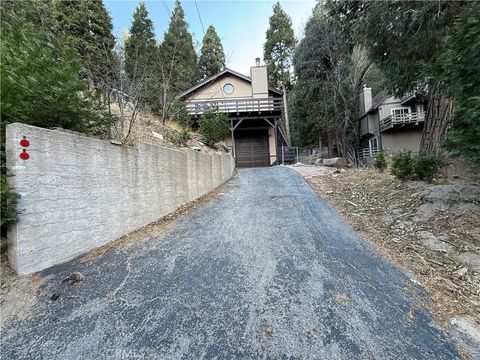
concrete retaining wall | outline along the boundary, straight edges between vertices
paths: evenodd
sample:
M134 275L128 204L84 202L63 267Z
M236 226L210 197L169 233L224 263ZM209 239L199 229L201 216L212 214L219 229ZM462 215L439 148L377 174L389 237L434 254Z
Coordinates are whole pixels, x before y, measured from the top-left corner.
M232 176L234 168L233 158L228 154L217 154L211 155L190 150L178 150L142 143L130 148L121 147L106 141L61 131L43 129L22 124L9 124L7 128L7 167L14 176L10 180L15 189L21 196L19 203L19 221L9 229L9 259L16 271L22 275L38 271L73 258L142 227L172 212L181 205L193 200L222 184ZM22 148L19 143L24 135L32 144L26 149L30 157L27 161L19 158Z

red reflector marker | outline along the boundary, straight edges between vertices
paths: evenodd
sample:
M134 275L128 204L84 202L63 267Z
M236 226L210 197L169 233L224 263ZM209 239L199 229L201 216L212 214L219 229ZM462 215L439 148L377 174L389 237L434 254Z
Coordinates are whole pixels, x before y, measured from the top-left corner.
M25 138L21 140L20 141L20 146L24 147L28 147L30 144L30 142Z
M20 158L23 160L28 160L30 156L29 155L26 151L25 148L21 154L20 153Z

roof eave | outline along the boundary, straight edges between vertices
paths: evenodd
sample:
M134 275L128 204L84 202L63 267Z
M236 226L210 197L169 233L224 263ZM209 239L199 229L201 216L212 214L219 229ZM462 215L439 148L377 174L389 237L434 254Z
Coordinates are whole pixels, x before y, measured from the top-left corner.
M226 73L229 73L242 79L251 83L251 78L247 76L228 68L225 68L225 69L218 73L204 80L180 94L180 95L177 97L182 98L204 86L210 82L218 78ZM276 93L283 96L283 92L279 90L269 86L268 90Z

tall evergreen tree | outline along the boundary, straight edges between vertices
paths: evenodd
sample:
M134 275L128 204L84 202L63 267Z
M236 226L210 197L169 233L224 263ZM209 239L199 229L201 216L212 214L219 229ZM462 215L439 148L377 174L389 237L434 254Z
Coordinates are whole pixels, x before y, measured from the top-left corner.
M54 0L52 4L56 34L60 36L65 44L76 49L85 65L82 75L87 78L97 87L106 87L110 81L113 73L111 65L114 58L113 50L115 45L115 39L112 33L113 26L111 18L102 1L90 0L76 1L58 0Z
M155 61L158 53L154 33L153 22L149 17L144 1L140 3L135 10L128 37L125 41L125 71L131 88L135 90L135 95L142 104L150 107L154 107L156 82L155 75Z
M264 60L267 66L270 84L280 88L284 85L289 88L291 84L291 73L292 59L295 43L294 32L292 28L291 18L282 8L278 1L273 7L273 14L269 20L269 27L266 33L266 41L264 45Z
M172 88L179 91L184 90L195 84L198 79L198 74L197 55L194 48L192 36L188 30L188 25L186 21L183 8L179 0L176 0L175 7L172 14L167 32L165 33L163 42L160 47L161 52L161 56L165 65L165 69L169 74L170 83Z
M131 81L144 80L148 78L153 69L153 62L156 56L156 43L154 33L153 23L149 16L144 2L140 2L133 14L133 18L128 37L125 41L125 68L127 75Z
M169 27L160 46L160 56L161 64L158 65L161 70L161 83L162 89L159 101L159 107L161 108L164 121L167 119L173 99L180 93L195 84L198 80L198 71L197 56L194 48L192 35L188 32L188 25L184 17L184 11L179 0L176 0L175 7L170 19Z
M199 60L199 66L200 78L203 79L207 78L219 72L225 68L225 56L222 44L220 39L214 27L210 24L203 39L203 43Z

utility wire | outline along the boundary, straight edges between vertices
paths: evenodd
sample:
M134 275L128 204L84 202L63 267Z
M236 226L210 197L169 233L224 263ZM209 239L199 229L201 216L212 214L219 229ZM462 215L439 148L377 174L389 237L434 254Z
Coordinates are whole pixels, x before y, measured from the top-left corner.
M201 25L204 36L205 35L205 31L203 23L199 10L197 2L197 0L194 0L195 5L196 9Z
M162 0L164 7L169 17L171 17L171 13L167 5L165 0Z

